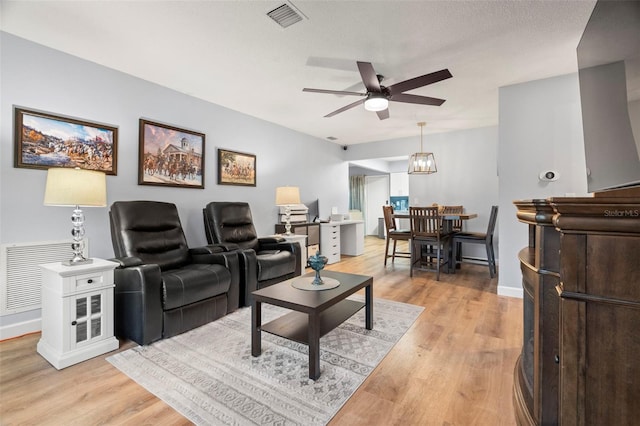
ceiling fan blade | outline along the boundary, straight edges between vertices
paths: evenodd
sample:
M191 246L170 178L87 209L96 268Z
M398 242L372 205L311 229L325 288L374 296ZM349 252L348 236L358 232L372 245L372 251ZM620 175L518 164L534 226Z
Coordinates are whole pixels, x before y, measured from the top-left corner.
M375 71L371 63L367 62L362 62L358 61L357 64L362 80L368 92L380 93L381 89L379 81Z
M322 93L328 94L343 95L363 96L367 95L362 93L357 92L345 91L327 90L323 89L303 88L303 92Z
M380 111L376 111L377 115L380 120L388 119L389 117L389 110L387 107L387 109Z
M452 77L452 76L448 69L443 69L435 72L397 83L392 85L388 87L388 89L392 95L396 94L421 87L441 81Z
M388 100L393 101L407 103L427 105L439 106L443 104L446 100L435 98L409 94L400 93L391 96Z
M340 113L355 107L359 105L364 103L365 99L362 99L357 101L343 107L324 116L326 118L328 118L336 115Z

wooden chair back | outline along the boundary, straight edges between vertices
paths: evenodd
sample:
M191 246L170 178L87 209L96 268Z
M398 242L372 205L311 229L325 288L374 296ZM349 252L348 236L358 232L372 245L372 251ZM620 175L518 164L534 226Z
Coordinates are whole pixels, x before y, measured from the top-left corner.
M416 239L423 238L432 238L434 237L439 238L440 234L440 216L438 207L409 207L410 218L411 236Z
M393 216L394 212L394 209L392 205L386 205L384 206L383 207L383 213L387 235L390 231L394 231L398 228L396 228L395 220Z
M453 214L460 214L464 213L463 206L443 206L442 215ZM463 220L458 219L452 221L451 228L454 232L458 232L462 231Z
M488 242L492 242L495 229L496 221L497 223L498 210L498 206L494 205L491 210L490 217L487 230L486 238Z

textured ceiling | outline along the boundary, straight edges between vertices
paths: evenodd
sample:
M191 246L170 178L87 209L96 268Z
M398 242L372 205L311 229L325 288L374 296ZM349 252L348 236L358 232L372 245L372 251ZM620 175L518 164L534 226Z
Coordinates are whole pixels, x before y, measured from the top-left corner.
M265 15L284 1L1 1L1 24L4 31L211 102L320 138L332 136L342 145L419 135L417 122L426 120L425 134L498 124L498 87L577 71L576 47L596 1L296 1L292 2L307 18L284 30ZM447 99L441 107L390 103L390 118L381 122L374 113L356 107L329 119L323 116L359 98L301 92L304 87L338 90L363 91L355 61L371 62L378 73L384 75L387 85L448 67L454 77L409 93Z

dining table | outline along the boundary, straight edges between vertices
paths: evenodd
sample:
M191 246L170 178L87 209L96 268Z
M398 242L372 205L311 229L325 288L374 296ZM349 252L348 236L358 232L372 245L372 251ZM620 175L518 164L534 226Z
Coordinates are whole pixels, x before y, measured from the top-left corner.
M442 220L442 234L449 234L453 232L452 226L454 221L459 220L470 220L478 217L477 213L447 213L441 216ZM447 252L448 259L447 263L447 267L444 272L449 273L455 273L455 269L456 267L455 262L451 262L452 250L448 249ZM406 213L395 214L394 212L393 219L411 219L411 215ZM410 251L412 248L412 244L410 244Z

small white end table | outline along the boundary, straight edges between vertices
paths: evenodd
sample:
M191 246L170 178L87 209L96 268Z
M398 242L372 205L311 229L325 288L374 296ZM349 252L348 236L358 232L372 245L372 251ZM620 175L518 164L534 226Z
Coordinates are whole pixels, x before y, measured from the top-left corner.
M37 352L57 369L61 369L104 353L118 349L120 343L114 336L114 270L118 265L110 261L94 258L92 263L78 266L66 266L59 262L39 265L43 273L42 304L42 334L37 346Z

